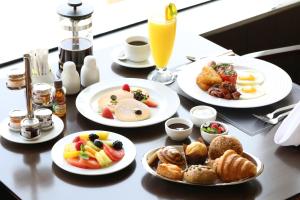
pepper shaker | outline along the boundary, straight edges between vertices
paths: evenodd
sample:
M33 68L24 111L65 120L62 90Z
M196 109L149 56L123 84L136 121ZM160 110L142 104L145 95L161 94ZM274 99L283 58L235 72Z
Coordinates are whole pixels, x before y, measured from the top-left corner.
M65 62L63 66L63 72L61 73L61 77L63 84L63 85L66 89L66 94L69 95L75 94L79 92L80 90L80 78L78 73L76 70L76 66L74 62L70 61L66 62Z
M81 85L84 87L86 87L93 84L98 82L99 80L99 72L98 68L96 64L96 60L94 56L86 56L84 60L84 64L82 68L81 69Z

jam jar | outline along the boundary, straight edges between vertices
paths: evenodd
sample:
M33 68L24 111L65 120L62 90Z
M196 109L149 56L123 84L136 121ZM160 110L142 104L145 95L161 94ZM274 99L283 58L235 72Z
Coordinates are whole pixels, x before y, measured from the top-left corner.
M33 103L38 106L43 107L51 107L52 105L52 95L51 97L52 86L46 83L37 83L33 85Z

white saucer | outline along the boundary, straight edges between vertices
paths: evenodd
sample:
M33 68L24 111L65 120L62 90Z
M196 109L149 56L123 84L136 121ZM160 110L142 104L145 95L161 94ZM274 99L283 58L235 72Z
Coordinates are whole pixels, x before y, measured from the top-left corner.
M1 137L2 137L12 142L23 144L33 144L45 142L55 138L62 133L62 132L64 128L64 124L62 120L57 116L56 115L52 115L52 118L54 126L52 129L48 130L41 130L41 136L35 140L26 140L21 136L19 132L11 131L8 125L9 121L9 118L4 119L0 124L0 131Z
M114 62L122 66L129 68L137 68L135 69L142 68L147 68L155 66L154 62L151 56L150 57L148 60L141 62L135 62L128 60L120 60L118 59L119 55L121 55L123 50L122 47L115 48L112 52L111 56Z

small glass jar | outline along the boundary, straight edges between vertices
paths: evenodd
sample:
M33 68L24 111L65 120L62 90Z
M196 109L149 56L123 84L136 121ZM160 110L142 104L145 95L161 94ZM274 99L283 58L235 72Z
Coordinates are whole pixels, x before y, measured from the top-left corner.
M52 86L46 83L37 83L33 85L33 103L39 105L37 106L51 107L52 103L52 98L51 94Z
M45 108L40 108L42 109L38 109L34 111L34 115L39 121L40 125L40 129L43 130L48 130L52 128L53 128L52 113L53 112L49 109Z
M39 120L36 118L24 118L21 122L21 130L20 135L26 140L34 140L40 137L41 135L39 127Z
M15 69L10 70L8 74L8 78L6 84L7 88L14 90L16 90L21 89L25 87L25 73L23 69L13 68Z
M27 114L27 112L23 110L12 110L9 114L9 119L10 117L9 125L8 123L10 129L13 131L20 131L21 125L21 120L25 118Z

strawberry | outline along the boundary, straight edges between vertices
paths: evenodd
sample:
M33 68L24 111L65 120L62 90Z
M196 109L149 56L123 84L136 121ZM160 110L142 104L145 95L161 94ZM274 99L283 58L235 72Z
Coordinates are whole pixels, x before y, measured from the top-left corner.
M74 144L75 143L81 140L80 137L81 136L76 136L73 140Z
M84 142L80 140L81 141L76 142L75 147L77 151L80 151L81 149L81 145L84 145Z
M123 90L130 92L130 86L128 84L124 84L122 87Z
M110 109L106 107L106 108L103 109L102 113L102 117L112 119L114 119L113 115Z
M143 101L143 103L147 105L149 107L156 107L159 105L157 103L149 98L148 99Z

